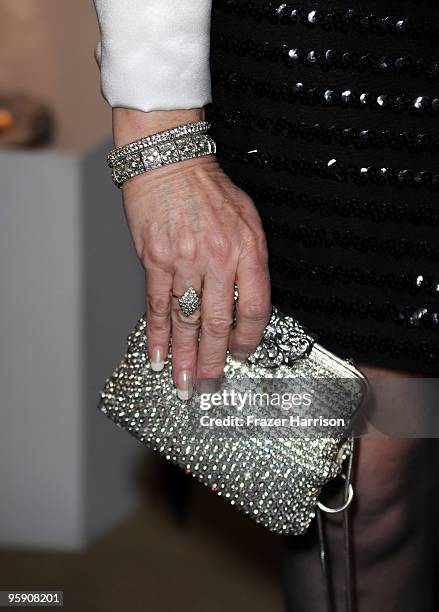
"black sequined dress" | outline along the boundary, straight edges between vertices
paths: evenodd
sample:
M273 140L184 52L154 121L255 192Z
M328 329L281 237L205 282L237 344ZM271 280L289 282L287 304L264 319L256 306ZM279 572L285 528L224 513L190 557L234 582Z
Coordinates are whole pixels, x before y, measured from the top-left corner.
M255 199L268 236L274 303L283 311L293 315L315 333L322 344L341 355L361 362L429 374L439 374L439 9L437 0L369 0L365 2L268 2L264 0L213 0L211 64L213 99L205 115L213 122L219 160L232 179Z

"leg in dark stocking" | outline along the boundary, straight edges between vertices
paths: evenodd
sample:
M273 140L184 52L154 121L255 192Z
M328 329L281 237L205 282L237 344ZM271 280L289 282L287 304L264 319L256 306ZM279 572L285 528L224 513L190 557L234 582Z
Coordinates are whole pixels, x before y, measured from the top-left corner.
M356 596L356 612L433 612L433 598L435 539L435 494L436 444L434 440L421 439L363 438L358 440L354 481L356 497L350 510L354 568L354 588ZM305 536L287 538L283 569L284 589L288 612L326 612L326 595L319 563L319 551L316 525ZM329 515L324 517L336 612L344 612L344 585L343 524L342 515ZM331 499L332 495L327 500L336 506L340 504L340 495ZM378 406L380 410L392 408Z

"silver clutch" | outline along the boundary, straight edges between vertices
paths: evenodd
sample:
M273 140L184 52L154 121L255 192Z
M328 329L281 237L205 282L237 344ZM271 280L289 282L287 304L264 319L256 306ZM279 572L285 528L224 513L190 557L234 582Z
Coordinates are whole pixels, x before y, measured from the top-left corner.
M249 421L243 420L235 427L223 428L221 419L231 406L217 405L214 412L216 418L209 419L197 393L188 401L179 401L171 376L171 349L163 370L157 374L151 369L147 351L147 321L142 317L129 337L126 355L102 390L99 408L118 425L180 467L260 524L279 534L300 534L305 532L314 516L323 485L341 473L343 460L350 454L350 426L367 393L367 382L364 376L351 365L324 349L293 319L274 309L259 346L246 362L239 362L228 355L219 392L221 398L226 392L247 393L247 398L288 394L293 398L312 398L296 407L275 426L274 421L285 406L265 408ZM247 416L253 407L245 404ZM203 418L212 425L200 424Z

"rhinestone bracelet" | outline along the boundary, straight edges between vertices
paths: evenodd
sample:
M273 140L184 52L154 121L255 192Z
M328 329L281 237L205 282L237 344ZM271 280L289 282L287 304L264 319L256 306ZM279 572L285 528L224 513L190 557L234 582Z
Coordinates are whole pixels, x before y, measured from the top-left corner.
M141 151L146 148L165 141L194 134L206 133L211 128L211 124L203 120L191 122L147 136L118 148L113 149L109 154L107 158L108 165L112 167L119 161L128 155Z
M213 139L209 135L202 133L196 133L180 137L176 137L166 140L144 146L139 150L133 152L118 160L117 162L109 164L112 169L112 175L113 181L117 187L121 188L127 180L145 172L158 168L162 166L194 158L216 153L216 145Z

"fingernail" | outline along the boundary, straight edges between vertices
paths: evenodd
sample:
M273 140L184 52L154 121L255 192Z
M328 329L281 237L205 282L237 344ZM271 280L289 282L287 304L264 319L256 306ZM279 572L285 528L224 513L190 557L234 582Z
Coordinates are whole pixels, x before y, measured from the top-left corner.
M187 371L183 371L178 375L177 388L177 395L180 400L186 401L190 399L192 395L192 383L190 373Z
M162 348L160 347L156 347L152 350L151 355L151 369L155 372L160 372L163 370L164 366L164 353Z
M197 391L201 394L205 394L203 395L209 394L209 395L217 392L220 388L220 379L201 379L197 381L196 387L197 385Z

